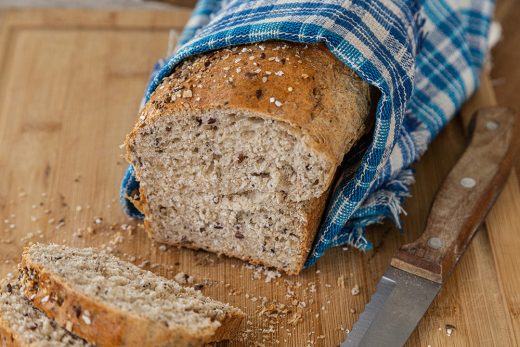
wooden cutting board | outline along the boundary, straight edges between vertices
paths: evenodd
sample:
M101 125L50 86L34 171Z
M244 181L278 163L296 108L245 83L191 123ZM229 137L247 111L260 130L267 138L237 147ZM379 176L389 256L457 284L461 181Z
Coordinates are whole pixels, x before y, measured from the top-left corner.
M396 249L402 244L416 238L423 228L434 193L464 147L463 122L459 116L440 134L422 160L415 166L417 182L405 207L404 234L387 224L370 229L370 236L376 245L375 250L364 254L356 250L340 248L328 251L316 266L306 270L299 276L272 278L273 273L245 266L240 261L217 257L208 253L160 247L149 240L138 223L128 220L121 212L118 203L118 187L126 166L119 146L136 119L137 108L152 64L165 54L170 29L180 29L189 16L189 10L161 11L123 11L35 9L31 10L0 10L0 194L0 275L16 274L16 266L23 246L27 243L49 241L71 245L101 247L157 273L171 278L180 271L194 277L193 284L204 283L203 293L243 308L249 315L238 340L220 344L224 346L337 346L359 315ZM499 201L487 220L487 229L478 233L453 275L410 339L408 346L514 346L520 343L520 221L520 193L517 177L514 172ZM482 88L462 112L465 120L476 107L495 103L488 80L484 79ZM450 337L446 332L447 324L456 328ZM351 289L357 286L360 294L353 295Z

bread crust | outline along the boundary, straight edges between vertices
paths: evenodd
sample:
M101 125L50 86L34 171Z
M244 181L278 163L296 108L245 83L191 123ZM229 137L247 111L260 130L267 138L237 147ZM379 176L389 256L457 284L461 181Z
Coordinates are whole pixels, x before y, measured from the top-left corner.
M26 346L22 346L15 334L12 330L7 322L0 317L0 346L5 347L24 347Z
M322 193L310 200L305 212L307 222L302 228L303 236L295 265L290 268L280 269L289 274L298 274L302 269L315 237L337 168L341 163L344 156L351 148L370 128L370 87L339 60L322 44L304 45L291 43L267 42L260 45L253 44L239 47L236 51L228 49L208 53L183 63L175 69L171 76L167 77L155 91L141 113L140 119L126 139L126 159L134 165L136 177L141 178L140 167L132 163L133 141L141 129L165 116L192 114L215 109L239 110L253 112L263 118L279 121L289 124L294 132L299 135L313 152L330 163ZM145 216L144 226L147 232L155 241L196 249L201 249L193 245L164 239L155 233L146 217L150 214L145 191L141 185L141 199L138 207ZM224 252L224 254L256 264L277 267L266 259L255 259L248 255ZM177 97L174 101L171 96L176 90L179 96L186 90L190 91L191 97ZM271 97L282 102L281 107L273 103ZM261 67L261 73L252 74L256 67ZM231 73L239 67L242 73ZM247 52L239 57L238 52ZM249 60L250 55L256 58ZM214 252L219 250L205 249ZM272 72L266 76L266 71ZM269 59L277 55L276 59Z
M314 199L307 209L306 212L308 222L304 227L304 236L300 248L298 261L293 269L292 267L287 273L293 275L297 275L303 268L313 244L317 231L322 219L323 211L324 212L330 189L319 198Z
M168 346L191 347L202 346L207 343L231 337L237 330L243 317L237 309L225 320L217 330L209 329L194 334L181 327L175 330L169 329L160 323L108 306L75 290L62 278L57 274L48 271L39 264L31 260L27 247L23 254L20 268L22 280L25 287L24 294L34 305L64 328L90 342L98 346ZM85 312L89 312L86 319Z

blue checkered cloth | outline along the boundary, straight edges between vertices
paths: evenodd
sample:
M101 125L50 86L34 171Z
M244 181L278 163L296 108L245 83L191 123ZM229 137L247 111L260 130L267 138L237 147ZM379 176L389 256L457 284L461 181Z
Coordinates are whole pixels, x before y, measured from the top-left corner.
M360 77L380 90L381 95L377 108L374 134L370 146L363 155L361 165L356 173L343 175L334 191L306 265L311 266L331 246L350 245L363 250L370 250L373 246L364 234L367 226L389 218L400 228L399 216L403 211L401 206L414 180L410 165L423 154L432 140L478 86L480 72L488 50L488 36L494 5L492 0L320 0L259 0L200 0L180 40L180 45L174 54L157 65L147 89L144 101L148 99L163 78L171 74L175 66L186 57L230 46L269 40L282 40L306 43L324 42L337 58L358 73ZM127 198L138 186L130 166L122 183L121 201L124 211L132 217L143 218Z

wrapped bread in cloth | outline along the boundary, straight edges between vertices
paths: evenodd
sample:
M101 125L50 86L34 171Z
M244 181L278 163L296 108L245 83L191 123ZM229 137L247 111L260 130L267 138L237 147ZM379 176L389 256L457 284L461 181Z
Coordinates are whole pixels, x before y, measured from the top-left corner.
M147 232L156 241L219 253L279 269L294 275L302 269L315 236L336 171L351 148L369 129L370 98L368 85L343 63L336 59L324 45L277 42L266 42L216 50L181 62L158 86L141 112L139 121L126 139L126 158L133 166L140 185L140 200L134 203L142 211Z
M297 273L305 259L305 266L312 266L330 247L345 245L368 251L374 247L365 232L368 226L389 219L399 228L403 203L414 180L410 166L424 153L431 142L478 86L478 80L488 49L488 34L493 12L493 0L445 1L441 7L436 1L359 1L199 0L181 36L175 53L160 63L149 84L145 98L147 104L136 127L127 139L127 157L131 164L124 177L120 196L124 211L131 217L144 218L149 233L158 241L218 252ZM362 150L348 151L367 129L369 102L374 108L374 124ZM315 233L328 190L332 191L321 225ZM367 83L377 91L379 100L370 102ZM344 157L354 165L336 170ZM335 170L342 173L331 187ZM136 192L140 184L141 200Z

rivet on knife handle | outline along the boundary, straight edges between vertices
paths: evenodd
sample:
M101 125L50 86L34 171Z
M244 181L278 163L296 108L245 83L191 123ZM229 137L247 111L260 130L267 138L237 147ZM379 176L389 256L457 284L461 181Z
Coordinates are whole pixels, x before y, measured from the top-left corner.
M441 283L447 278L455 266L504 185L510 171L519 140L515 133L515 116L509 109L497 107L479 110L473 118L471 139L469 145L456 165L449 174L435 197L424 233L414 242L403 246L392 260L391 264L395 267L433 281Z

